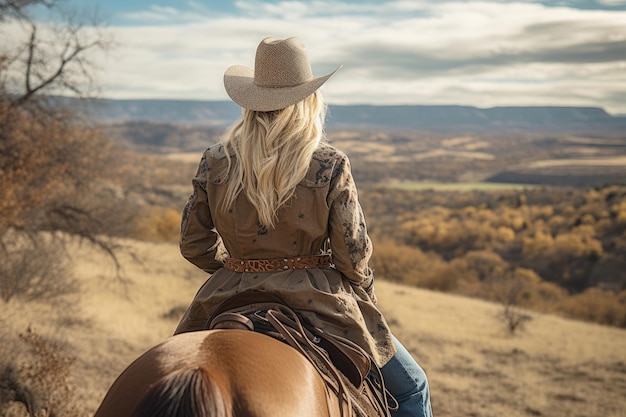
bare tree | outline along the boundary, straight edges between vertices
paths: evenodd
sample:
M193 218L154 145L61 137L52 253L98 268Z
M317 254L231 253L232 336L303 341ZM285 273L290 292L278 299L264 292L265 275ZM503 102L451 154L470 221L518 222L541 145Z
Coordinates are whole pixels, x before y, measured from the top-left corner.
M519 269L508 271L501 275L497 275L492 277L488 280L488 284L493 296L501 305L502 309L498 315L499 319L505 324L506 328L511 335L515 334L518 330L522 330L533 318L524 307L533 296L533 275L524 270Z
M12 25L12 47L4 51L0 67L0 79L3 91L11 94L10 103L11 107L23 107L26 103L46 93L48 101L51 94L69 94L79 97L88 97L97 87L94 76L96 72L95 53L108 51L113 45L113 41L104 28L97 14L88 15L66 8L63 3L55 0L0 0L0 22ZM50 11L48 19L44 22L30 18L29 10L34 6L42 6Z
M501 299L502 306L502 310L500 313L500 319L504 322L509 333L514 334L519 330L523 329L526 323L532 320L532 316L527 313L520 305L522 298L523 300L525 290L523 285L518 281L509 286L508 290Z
M99 131L82 122L79 112L66 104L72 101L54 94L62 94L80 98L91 97L95 91L95 53L106 52L112 41L97 19L68 11L61 2L54 0L0 0L0 30L0 34L9 38L0 42L0 100L0 281L4 281L2 298L6 300L17 294L35 296L28 288L45 280L52 280L60 286L73 287L63 267L67 253L68 236L89 241L108 253L116 264L115 245L106 235L109 227L103 220L112 218L107 212L115 211L113 203L94 191L103 181L107 181L115 168L115 148ZM29 14L36 5L50 12L50 19L36 20ZM64 288L56 288L41 296L64 293ZM55 269L60 272L54 277L49 275Z

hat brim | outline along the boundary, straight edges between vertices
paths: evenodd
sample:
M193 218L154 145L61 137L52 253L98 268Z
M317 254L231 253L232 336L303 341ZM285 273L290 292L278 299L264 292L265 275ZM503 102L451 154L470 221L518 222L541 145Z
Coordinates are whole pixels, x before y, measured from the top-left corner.
M325 76L314 78L304 83L295 86L274 88L257 86L254 82L254 71L250 68L239 65L228 67L224 75L224 84L226 91L232 100L244 108L255 111L273 111L285 108L305 99L312 94L319 88L336 72L343 66L341 65L333 71Z

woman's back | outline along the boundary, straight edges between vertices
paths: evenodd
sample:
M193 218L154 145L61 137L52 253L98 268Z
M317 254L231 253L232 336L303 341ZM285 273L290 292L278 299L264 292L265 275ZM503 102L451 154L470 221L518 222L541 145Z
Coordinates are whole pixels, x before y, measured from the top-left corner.
M333 178L337 179L346 156L328 144L322 144L314 151L306 177L298 184L292 197L277 210L275 227L267 227L259 221L257 212L244 193L239 194L230 208L214 218L215 226L230 256L243 259L258 259L285 258L297 256L319 255L327 246L329 214L329 191ZM206 175L208 201L210 207L219 207L227 192L228 162L222 145L214 145L205 153L203 162L206 166L206 174L202 171L199 175ZM230 160L236 164L237 160Z

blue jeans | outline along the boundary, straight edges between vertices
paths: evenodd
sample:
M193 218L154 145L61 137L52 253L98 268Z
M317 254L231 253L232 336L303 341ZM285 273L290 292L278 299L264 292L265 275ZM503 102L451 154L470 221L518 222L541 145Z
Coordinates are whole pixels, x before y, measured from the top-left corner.
M391 414L394 417L432 417L429 387L426 374L400 342L394 337L392 338L398 351L388 363L381 368L381 372L384 379L386 388L394 396L398 403L399 407L397 411Z

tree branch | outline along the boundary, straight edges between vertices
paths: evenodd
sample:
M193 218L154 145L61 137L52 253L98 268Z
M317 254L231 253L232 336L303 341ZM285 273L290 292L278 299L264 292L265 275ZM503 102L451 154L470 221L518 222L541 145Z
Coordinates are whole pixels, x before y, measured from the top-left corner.
M42 5L48 8L52 8L57 2L56 0L0 0L0 21L5 20L5 16L10 15L14 16L21 19L29 19L24 11L27 7L34 5Z
M31 22L31 32L30 39L28 45L28 54L26 70L25 79L25 85L26 91L28 94L31 90L30 79L31 79L32 67L35 50L36 38L36 33L37 29L35 25Z
M26 15L24 8L30 5L41 4L54 8L56 1L30 0L0 0L0 19L7 10L12 10L14 16L19 12L19 19L27 28L28 33L21 47L7 55L0 57L0 74L17 76L20 70L24 91L10 100L10 108L21 108L35 96L45 91L67 90L81 97L87 96L93 84L91 59L89 52L94 50L107 51L111 42L104 33L98 30L100 24L97 17L78 17L65 11L63 16L66 22L62 29L53 33L50 40L47 31L42 31L43 26ZM10 91L11 87L2 82L0 91ZM11 65L21 61L22 69L17 65ZM89 32L93 28L96 33ZM53 46L60 45L60 49ZM11 67L18 70L11 71Z

